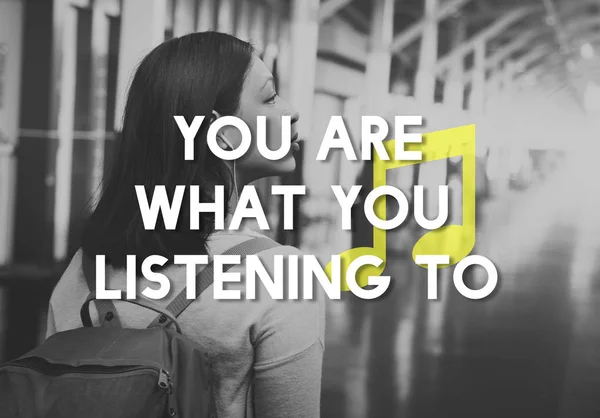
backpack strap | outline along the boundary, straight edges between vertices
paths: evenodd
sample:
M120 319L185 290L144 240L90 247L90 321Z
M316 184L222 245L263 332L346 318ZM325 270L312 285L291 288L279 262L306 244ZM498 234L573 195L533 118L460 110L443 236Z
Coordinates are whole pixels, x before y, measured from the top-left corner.
M212 261L196 275L196 288L197 294L196 299L188 299L186 296L186 288L184 288L166 308L177 319L188 306L192 304L213 282L214 278L214 261ZM279 246L280 244L267 237L261 237L248 240L234 246L222 254L225 255L240 255L242 260L248 255L256 254L269 249ZM167 316L159 315L147 328L161 326L168 327L171 322ZM232 265L223 266L223 273L234 266Z
M180 335L181 333L180 326L170 312L156 304L150 300L138 294L137 299L125 299L121 301L137 305L153 311L166 316L175 324L176 330ZM82 306L80 312L82 322L85 327L93 327L89 310L89 304L93 301L99 302L95 291L92 291Z
M121 323L119 318L113 300L98 299L94 299L98 313L98 315L101 326L116 327L121 327ZM95 272L95 260L86 255L82 249L82 268L85 279L91 294L95 294L96 289Z

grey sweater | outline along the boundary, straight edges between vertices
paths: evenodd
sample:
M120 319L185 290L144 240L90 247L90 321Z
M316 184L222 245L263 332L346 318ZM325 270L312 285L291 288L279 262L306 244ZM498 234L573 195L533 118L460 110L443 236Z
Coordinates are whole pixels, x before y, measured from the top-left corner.
M184 334L196 341L215 358L214 366L218 417L319 417L320 411L321 372L324 346L325 296L318 285L314 286L315 300L273 300L257 279L257 298L253 300L214 300L212 285L181 315L178 321ZM89 292L81 268L81 252L77 252L52 294L49 310L47 335L82 326L79 316L79 310ZM115 302L123 327L139 328L147 326L157 315L153 312L125 302ZM261 234L249 231L239 232L215 232L209 241L210 254L220 254L235 245ZM171 290L166 298L155 302L164 307L185 287L185 266L170 266L162 272L171 280ZM275 254L300 254L294 247L282 246L261 253L260 258L267 271L272 274ZM126 290L126 272L106 267L107 288ZM242 273L241 283L226 283L226 289L240 289L244 295L244 266L234 266L229 271ZM147 286L155 287L152 282L144 281L138 289L138 294ZM97 314L92 307L92 319L97 322Z

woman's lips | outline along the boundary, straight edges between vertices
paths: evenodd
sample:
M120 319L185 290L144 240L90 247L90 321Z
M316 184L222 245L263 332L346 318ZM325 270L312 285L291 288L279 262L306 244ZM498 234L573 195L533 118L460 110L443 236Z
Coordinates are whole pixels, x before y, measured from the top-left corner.
M299 134L296 132L291 139L291 147L292 151L296 152L300 150L300 146L298 142L297 142L299 138Z

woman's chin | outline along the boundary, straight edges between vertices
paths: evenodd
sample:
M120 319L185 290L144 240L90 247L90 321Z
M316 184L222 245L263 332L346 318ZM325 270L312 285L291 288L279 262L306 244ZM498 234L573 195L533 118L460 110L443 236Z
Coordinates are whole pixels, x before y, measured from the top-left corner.
M297 162L295 156L291 155L289 157L283 160L277 162L277 168L279 172L278 176L279 175L285 175L293 173L296 169L297 165Z
M294 172L297 167L297 163L296 158L292 153L285 158L281 160L276 161L272 161L267 171L269 172L268 176L285 176L290 174Z

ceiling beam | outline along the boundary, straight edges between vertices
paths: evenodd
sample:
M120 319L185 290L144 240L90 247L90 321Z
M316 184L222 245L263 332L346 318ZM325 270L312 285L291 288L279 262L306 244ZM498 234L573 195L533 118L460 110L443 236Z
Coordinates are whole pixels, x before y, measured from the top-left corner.
M485 64L485 70L491 70L500 66L501 63L517 51L530 47L532 42L539 36L542 31L536 27L525 32L521 36L502 46L487 58ZM464 73L464 82L467 83L471 82L474 74L472 69Z
M556 39L560 48L560 56L565 69L565 75L566 81L570 89L574 96L579 99L580 95L577 86L570 73L571 70L568 64L569 57L568 56L570 49L570 38L565 29L562 20L554 3L553 0L542 0L546 11L547 17L556 34ZM579 100L578 101L583 107L583 103Z
M486 42L491 38L499 34L502 30L518 21L523 19L534 13L539 12L542 8L535 6L527 6L525 7L518 7L507 13L488 27L477 34L438 60L436 70L438 74L442 74L449 69L452 63L471 52L480 42Z
M390 48L392 53L397 53L421 36L426 26L426 18L421 18L420 20L394 37ZM472 0L448 0L439 6L438 12L435 16L436 21L438 22L454 14L463 6Z
M556 52L556 49L549 44L540 44L514 60L517 67L523 68L527 68L534 63L540 59L550 55Z
M396 15L403 15L411 18L416 20L421 18L423 16L423 12L422 7L417 7L402 3L396 7L395 12Z
M342 13L351 19L358 27L362 32L366 33L370 33L370 27L371 23L368 17L357 8L355 4L350 4L345 8L344 8Z
M513 53L525 47L534 38L540 37L546 34L551 34L547 32L551 27L546 25L528 29L520 28L502 32L502 38L498 38L502 43L496 46L496 50L488 60L490 68L498 65L498 59L503 55ZM565 31L571 38L585 37L589 34L596 33L600 33L600 15L577 15L576 18L571 18L564 26ZM597 26L599 30L595 32L592 30ZM545 39L540 39L540 41L545 41Z
M547 75L559 75L564 78L565 69L562 61L559 56L555 55L548 55L546 58L540 61L523 72L519 73L520 76L524 76L528 74L535 74L537 78Z
M589 12L585 9L595 6L599 7L599 13L600 11L600 0L570 0L568 1L563 1L557 4L557 12L560 17L565 20L575 14L585 14L589 15ZM481 10L474 14L470 14L470 16L474 17L478 15L485 19L492 20L498 19L503 15L512 10L514 6L501 6L499 7L492 7L487 10Z
M332 18L339 11L348 5L355 0L326 0L320 5L318 13L318 19L319 23L322 23L328 19Z
M598 12L600 12L600 0L569 0L569 2L565 1L557 5L557 12L560 18L564 21L571 20L572 17L579 15L590 16L589 12L589 8L594 6L599 7ZM511 11L513 7L494 7L475 12L467 13L463 16L471 23L475 23L485 21L496 20L500 18L505 14ZM512 37L511 32L520 32L520 30L510 31L502 36Z

